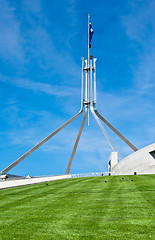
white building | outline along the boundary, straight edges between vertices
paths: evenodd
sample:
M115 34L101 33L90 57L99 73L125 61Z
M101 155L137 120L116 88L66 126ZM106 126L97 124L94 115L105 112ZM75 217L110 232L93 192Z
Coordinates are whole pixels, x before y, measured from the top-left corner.
M155 174L155 143L154 143L150 145L137 151L121 160L118 162L117 152L112 152L109 159L109 172L111 172L111 175L133 175L134 173L137 174Z

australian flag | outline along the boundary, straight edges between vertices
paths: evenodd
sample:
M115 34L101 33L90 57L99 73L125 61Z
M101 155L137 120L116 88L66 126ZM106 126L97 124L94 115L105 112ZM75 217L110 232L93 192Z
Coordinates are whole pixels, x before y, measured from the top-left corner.
M91 27L91 22L89 20L89 48L91 48L91 43L92 37L94 32L92 26Z

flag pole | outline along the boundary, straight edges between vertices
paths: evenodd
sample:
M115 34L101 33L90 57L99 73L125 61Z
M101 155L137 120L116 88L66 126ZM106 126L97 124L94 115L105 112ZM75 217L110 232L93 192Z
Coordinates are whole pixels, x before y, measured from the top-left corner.
M90 50L89 45L90 41L89 37L90 39L89 28L89 24L90 18L90 14L88 14L88 67L90 63Z
M88 70L88 104L89 102L88 107L88 127L90 124L90 45L89 47L90 39L89 26L90 18L90 14L88 14L88 63L87 61L88 66L87 64Z

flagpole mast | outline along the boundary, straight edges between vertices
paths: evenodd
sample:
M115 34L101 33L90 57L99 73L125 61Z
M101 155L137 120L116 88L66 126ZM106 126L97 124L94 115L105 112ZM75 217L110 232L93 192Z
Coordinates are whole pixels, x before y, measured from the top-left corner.
M90 38L89 34L90 36L89 31L89 24L90 18L90 14L88 14L88 66L89 64L90 60L89 62L90 56L90 50L89 45L90 41L89 36Z
M88 70L88 127L90 124L90 45L89 47L90 39L89 26L90 18L90 14L88 14L88 60L87 64Z

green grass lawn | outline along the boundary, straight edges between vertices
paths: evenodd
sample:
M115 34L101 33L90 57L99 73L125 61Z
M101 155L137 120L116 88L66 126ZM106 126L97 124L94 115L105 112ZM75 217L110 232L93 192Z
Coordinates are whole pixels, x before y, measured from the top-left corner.
M124 176L123 181L120 176L114 176L83 178L60 180L47 183L49 184L44 183L10 189L0 190L0 240L31 240L72 239L87 239L91 240L98 239L113 240L118 239L123 240L128 239L132 240L155 239L155 175L145 175L141 176Z

